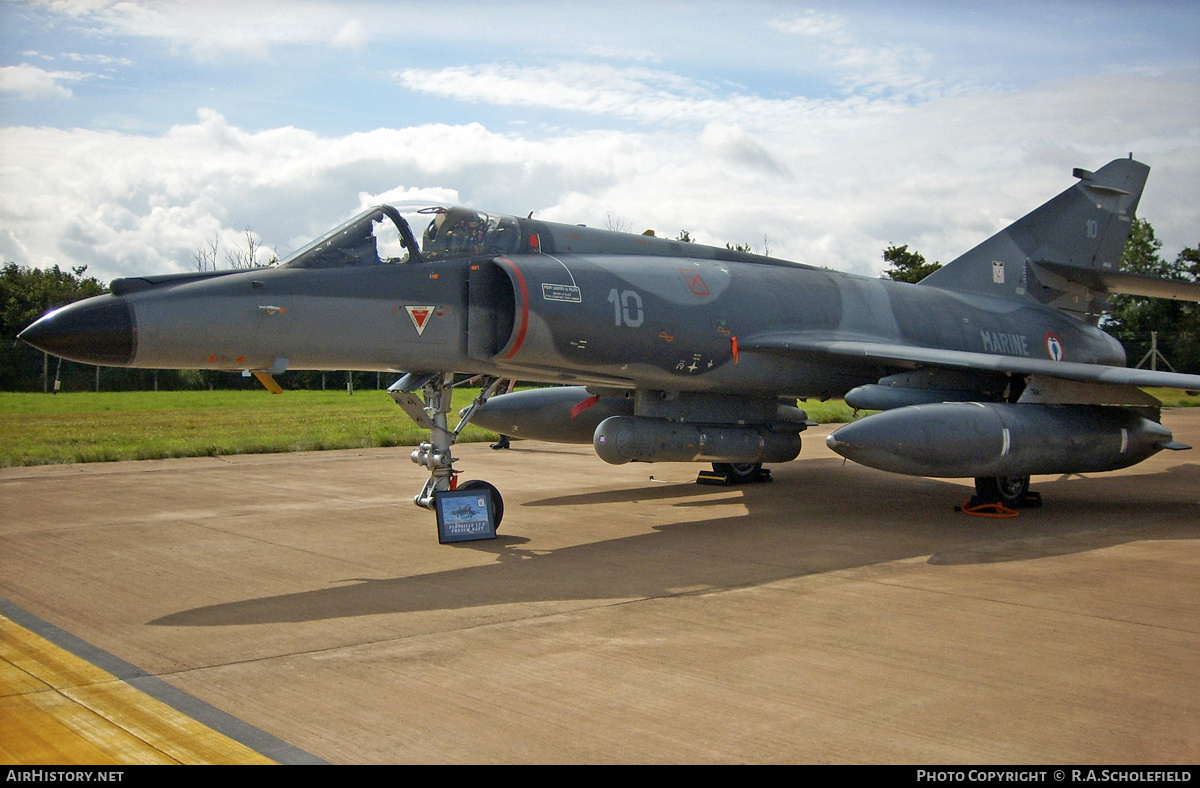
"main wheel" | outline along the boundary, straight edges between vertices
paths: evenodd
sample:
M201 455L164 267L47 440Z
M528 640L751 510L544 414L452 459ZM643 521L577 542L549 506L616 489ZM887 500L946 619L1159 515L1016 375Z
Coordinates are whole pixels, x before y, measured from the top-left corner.
M488 482L481 480L469 480L458 485L457 490L486 490L490 495L492 502L493 519L495 528L499 529L503 517L504 511L503 499L496 487Z
M745 484L754 481L758 476L762 468L762 463L721 463L713 462L712 467L714 472L723 475L729 484Z
M975 479L976 492L979 499L984 502L1000 502L1006 506L1014 508L1020 505L1028 493L1030 482L1030 476L1021 477L979 477Z

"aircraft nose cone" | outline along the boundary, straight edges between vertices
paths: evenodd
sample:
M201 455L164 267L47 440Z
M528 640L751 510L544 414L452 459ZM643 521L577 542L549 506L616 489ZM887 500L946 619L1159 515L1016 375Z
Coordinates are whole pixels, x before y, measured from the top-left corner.
M135 334L132 308L125 299L109 295L104 295L65 306L44 315L19 334L18 338L41 350L69 360L98 365L123 366L131 363L135 350Z

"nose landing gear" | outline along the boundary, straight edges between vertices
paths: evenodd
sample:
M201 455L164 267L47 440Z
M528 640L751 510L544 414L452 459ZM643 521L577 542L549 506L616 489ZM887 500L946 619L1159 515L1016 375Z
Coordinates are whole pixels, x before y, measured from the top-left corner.
M411 456L413 462L428 469L431 475L421 491L414 498L414 504L427 509L436 510L436 493L458 489L486 490L491 496L494 521L494 526L499 527L503 513L503 500L497 489L489 483L477 480L457 484L458 473L453 466L452 446L473 415L499 388L502 379L486 379L472 378L454 383L454 373L408 373L389 387L388 392L391 397L418 426L429 431L429 440L421 443ZM463 413L460 422L453 430L449 430L447 417L451 408L451 398L453 387L472 382L483 382L480 393Z

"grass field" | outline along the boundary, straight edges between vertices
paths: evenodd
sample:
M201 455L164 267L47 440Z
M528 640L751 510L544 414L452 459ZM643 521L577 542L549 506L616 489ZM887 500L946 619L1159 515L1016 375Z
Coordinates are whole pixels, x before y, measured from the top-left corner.
M360 390L349 396L345 391L288 391L280 396L257 390L203 391L39 394L0 393L0 466L29 465L390 446L411 446L427 438L382 390ZM840 399L821 403L813 400L799 403L814 421L827 423L851 421L853 413ZM1151 390L1169 406L1200 406L1200 398L1172 390ZM496 439L495 434L469 425L459 439L464 442ZM455 391L454 412L467 406L477 391L464 389Z
M360 390L349 396L345 391L288 391L281 395L252 391L206 391L34 394L0 393L0 466L106 461L247 453L261 453L383 446L414 445L427 437L382 390ZM495 439L493 434L469 425L461 439L465 441ZM468 405L475 391L455 391L455 410Z

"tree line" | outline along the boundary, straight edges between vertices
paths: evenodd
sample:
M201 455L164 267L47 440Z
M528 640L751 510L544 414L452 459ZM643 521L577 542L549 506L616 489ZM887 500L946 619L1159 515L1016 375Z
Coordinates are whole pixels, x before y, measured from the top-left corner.
M1130 365L1137 365L1144 359L1143 367L1149 368L1153 359L1146 358L1151 352L1152 334L1157 334L1158 369L1164 369L1164 361L1177 372L1200 373L1200 303L1122 295L1111 296L1112 308L1100 325L1123 343ZM1200 244L1181 250L1172 261L1161 255L1162 244L1148 221L1136 219L1122 257L1123 271L1147 274L1162 278L1200 282Z

